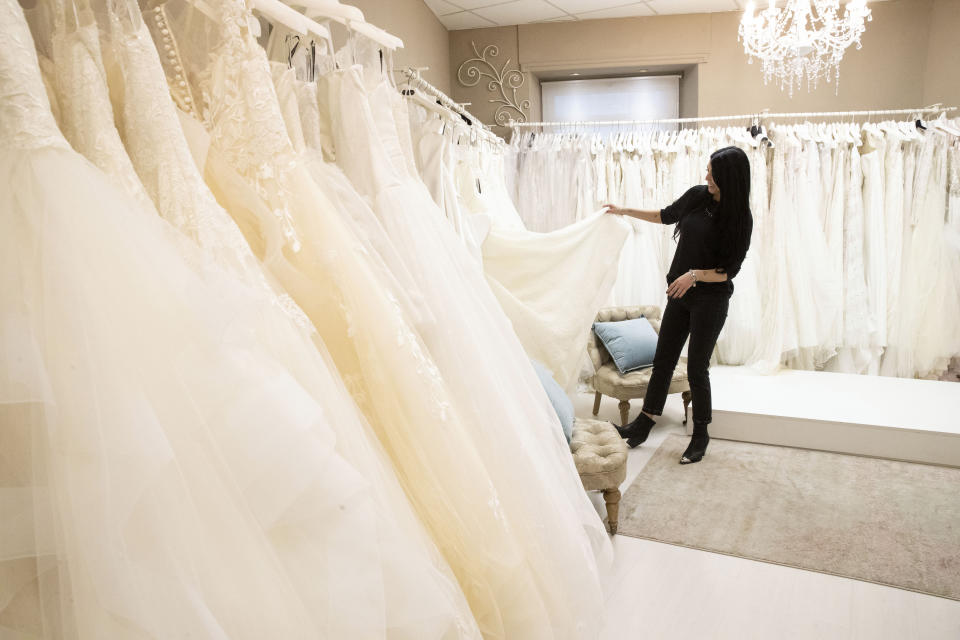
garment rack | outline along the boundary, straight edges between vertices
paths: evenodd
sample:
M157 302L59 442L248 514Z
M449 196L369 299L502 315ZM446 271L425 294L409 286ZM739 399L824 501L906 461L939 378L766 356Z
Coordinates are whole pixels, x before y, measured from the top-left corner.
M455 101L422 77L420 70L411 67L401 70L405 77L434 98L440 102L442 106L464 117L469 119L481 134L488 138L489 141L502 143L504 141L495 134L475 116L464 108L461 104Z
M835 117L860 117L890 115L917 115L955 111L958 107L944 107L940 105L934 105L928 107L909 109L850 111L776 113L762 112L742 115L640 120L601 121L539 122L522 122L511 120L505 125L511 129L534 127L566 127L589 126L628 126L646 124L673 124L743 120L756 120L774 118L812 118Z

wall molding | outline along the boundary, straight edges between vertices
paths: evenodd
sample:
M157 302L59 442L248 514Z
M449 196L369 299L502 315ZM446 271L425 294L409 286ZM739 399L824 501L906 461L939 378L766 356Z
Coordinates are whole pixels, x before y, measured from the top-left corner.
M520 70L524 72L536 73L550 71L562 71L570 69L598 69L618 67L642 67L664 65L680 65L703 64L708 62L709 56L707 52L698 53L651 55L640 57L608 58L600 59L580 59L520 62Z

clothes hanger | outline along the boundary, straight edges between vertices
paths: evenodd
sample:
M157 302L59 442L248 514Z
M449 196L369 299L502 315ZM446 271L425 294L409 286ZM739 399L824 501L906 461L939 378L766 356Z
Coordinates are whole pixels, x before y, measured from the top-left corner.
M954 136L960 137L960 129L950 124L948 120L945 111L938 118L929 122L934 128Z
M277 0L251 0L251 5L253 9L262 14L269 20L275 24L279 24L301 35L307 35L308 31L306 17L287 6ZM259 23L253 30L259 32ZM259 37L260 33L254 33L255 36ZM195 0L190 0L192 4Z
M302 7L306 10L306 15L312 18L321 17L333 20L339 23L388 49L394 50L404 47L403 40L373 25L366 22L363 13L358 8L342 4L335 0L286 0L289 5Z
M288 34L285 38L285 44L287 44L288 48L287 58L288 68L293 69L293 59L295 54L301 43L301 36L298 34ZM291 42L293 43L291 47Z

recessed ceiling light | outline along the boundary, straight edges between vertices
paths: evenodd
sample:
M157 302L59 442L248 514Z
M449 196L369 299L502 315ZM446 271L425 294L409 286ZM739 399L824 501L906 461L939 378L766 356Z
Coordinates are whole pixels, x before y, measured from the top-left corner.
M581 74L576 72L575 72L568 75L573 76L578 76Z
M648 72L648 69L640 69L639 71L640 73L644 73Z

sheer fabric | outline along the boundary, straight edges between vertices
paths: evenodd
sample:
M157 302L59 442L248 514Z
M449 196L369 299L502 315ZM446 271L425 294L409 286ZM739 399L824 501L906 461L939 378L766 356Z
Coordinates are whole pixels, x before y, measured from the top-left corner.
M381 480L363 476L337 453L329 421L350 418L338 405L323 408L254 340L243 318L256 316L260 301L247 287L208 264L201 280L194 269L206 261L171 228L69 148L53 122L23 15L14 0L0 1L0 29L9 39L0 54L0 176L19 188L0 194L0 217L7 232L0 239L0 303L4 313L0 409L5 454L17 463L3 466L0 551L0 625L9 635L52 638L159 637L250 638L383 637L383 615L374 606L378 548L363 544L378 519L369 483ZM458 629L442 619L442 592L410 638L438 628L456 637ZM384 523L386 538L395 539L395 523Z
M347 633L349 629L330 624L341 616L355 616L369 622L348 632L373 636L451 635L456 627L444 628L447 607L459 600L458 588L413 513L375 439L342 384L330 372L335 370L322 343L311 344L312 325L287 294L276 294L230 216L216 202L193 163L167 90L161 66L143 23L112 43L123 77L124 129L128 147L142 175L147 175L164 216L197 242L219 263L259 291L262 301L254 325L258 327L257 337L335 420L330 423L336 434L337 450L364 474L369 513L361 531L337 533L354 546L339 548L336 561L332 563L323 530L304 530L301 540L277 550L294 574L300 595L319 618L330 618L332 622L317 625L327 633ZM304 512L289 516L309 523L306 505L295 505ZM336 589L318 579L326 573L341 586ZM331 593L341 594L354 602L333 602ZM427 603L440 608L437 614L424 615ZM332 617L327 608L334 603L341 612ZM349 609L363 605L367 615ZM360 597L354 586L367 595ZM346 576L356 576L354 584Z
M480 240L484 276L528 355L546 365L562 385L575 384L580 362L584 359L586 337L598 310L607 303L615 280L622 247L629 236L625 220L602 218L595 213L586 220L549 233L527 231L507 192L502 146L474 139L468 127L446 123L432 114L417 126L420 174L434 201L441 207L448 199L457 199L473 240ZM449 165L455 166L452 181L443 170ZM419 122L422 113L403 120ZM452 130L451 136L440 135L445 130Z
M286 133L264 53L247 32L243 5L223 2L222 30L211 32L214 24L192 22L199 17L188 7L170 22L183 50L185 42L194 47L204 33L214 35L213 56L193 59L201 70L196 72L208 101L205 107L212 138L206 178L237 220L244 220L247 210L256 209L240 227L261 248L265 262L305 311L328 345L340 371L386 449L414 506L456 575L483 633L490 636L541 637L552 633L523 533L536 518L536 503L518 484L510 484L508 496L493 478L503 470L486 463L461 417L461 408L403 314L402 307L377 274L376 265L366 250L340 221L338 213L296 157ZM275 217L285 228L281 241L260 231ZM595 566L592 556L568 556L565 560L588 571Z
M360 191L375 202L374 208L423 290L438 321L436 330L424 332L424 339L468 424L473 442L500 493L500 498L533 579L531 586L543 603L538 623L531 609L521 615L518 601L503 608L514 617L523 615L528 634L574 636L587 633L592 619L599 615L600 597L595 554L605 561L610 548L592 506L585 498L555 416L513 330L483 278L483 274L438 211L423 184L405 174L403 153L384 94L392 88L380 81L378 73L367 78L371 96L358 67L345 70L333 105L340 118L335 124L338 162ZM574 598L582 604L575 612L566 605Z

